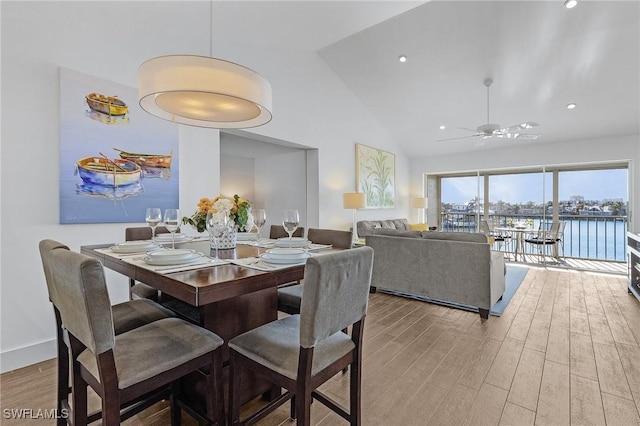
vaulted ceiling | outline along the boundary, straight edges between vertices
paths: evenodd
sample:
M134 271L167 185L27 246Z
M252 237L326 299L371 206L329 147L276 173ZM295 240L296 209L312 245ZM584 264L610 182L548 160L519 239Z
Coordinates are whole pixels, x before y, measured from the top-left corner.
M543 150L555 142L640 134L640 1L582 1L573 10L564 9L562 0L549 1L441 1L419 2L387 1L294 1L216 2L215 26L217 33L250 43L314 51L319 55L410 156L434 155L497 148L522 144L539 144ZM493 78L489 100L490 122L507 126L535 120L539 126L527 132L541 134L537 140L468 138L474 129L487 122L487 90L482 83L487 78ZM578 105L573 111L565 108L570 102ZM407 55L405 64L398 61L399 55ZM441 142L437 139L467 138Z

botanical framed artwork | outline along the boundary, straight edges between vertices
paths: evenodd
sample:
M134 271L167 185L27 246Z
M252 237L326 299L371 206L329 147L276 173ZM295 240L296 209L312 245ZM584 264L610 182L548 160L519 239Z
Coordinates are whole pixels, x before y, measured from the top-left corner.
M395 154L361 144L356 144L355 148L356 166L356 184L357 192L365 193L366 197L366 208L395 208Z
M60 174L59 178L60 224L136 222L144 222L146 207L177 208L179 200L179 189L178 128L175 124L161 120L146 113L139 107L135 88L71 70L60 68Z

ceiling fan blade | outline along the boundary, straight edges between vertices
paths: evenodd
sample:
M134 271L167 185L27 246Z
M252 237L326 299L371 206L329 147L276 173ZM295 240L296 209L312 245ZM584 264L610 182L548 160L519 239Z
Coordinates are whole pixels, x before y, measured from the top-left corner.
M457 127L457 129L470 131L476 133L478 133L478 129L474 129L463 127Z
M530 121L528 122L527 122L515 125L509 126L500 130L501 132L510 133L514 133L519 131L528 129L539 126L538 122Z
M534 140L540 137L542 135L538 134L519 134L514 138L517 139L530 140Z
M476 134L468 136L457 137L453 138L443 139L435 140L438 142L449 141L463 139L473 138L481 136L483 136L484 135L480 133L476 133Z

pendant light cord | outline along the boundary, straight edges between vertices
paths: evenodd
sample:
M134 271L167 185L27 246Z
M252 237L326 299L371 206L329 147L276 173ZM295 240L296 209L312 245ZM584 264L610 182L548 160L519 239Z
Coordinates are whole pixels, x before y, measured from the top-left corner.
M210 53L210 57L213 58L213 4L214 0L211 0L210 5Z

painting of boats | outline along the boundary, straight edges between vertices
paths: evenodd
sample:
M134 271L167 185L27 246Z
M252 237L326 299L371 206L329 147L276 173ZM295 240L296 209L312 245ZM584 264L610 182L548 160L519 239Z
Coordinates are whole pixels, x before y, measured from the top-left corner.
M134 162L144 168L171 168L173 153L165 154L137 153L129 152L114 148L114 150L118 151L121 158Z
M132 161L121 159L116 159L112 160L106 157L88 157L78 160L76 164L78 174L85 183L96 185L115 187L131 185L139 182L142 176L142 170L140 166Z
M128 110L127 104L116 96L108 96L98 93L90 93L86 95L86 101L91 110L111 116L124 116Z

